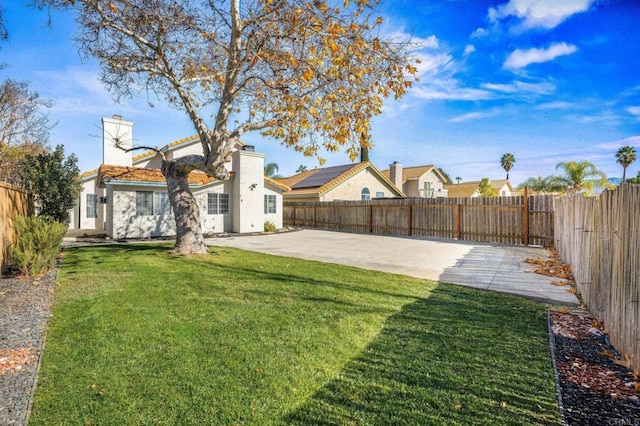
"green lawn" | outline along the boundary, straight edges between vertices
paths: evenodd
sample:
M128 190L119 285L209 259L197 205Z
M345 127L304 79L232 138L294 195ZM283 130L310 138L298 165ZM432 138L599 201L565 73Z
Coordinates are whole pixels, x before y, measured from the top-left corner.
M171 424L316 424L331 425L360 424L461 425L484 424L559 424L546 327L546 306L529 300L396 275L216 247L210 257L185 258L171 254L167 245L129 245L67 249L60 275L30 424L94 424L99 425Z

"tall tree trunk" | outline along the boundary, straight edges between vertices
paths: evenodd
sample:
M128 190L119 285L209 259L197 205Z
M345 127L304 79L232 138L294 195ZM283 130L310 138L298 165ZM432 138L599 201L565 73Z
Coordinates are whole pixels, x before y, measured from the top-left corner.
M174 249L177 253L184 254L208 254L208 249L204 242L201 224L199 206L188 185L188 175L191 170L190 168L180 167L175 161L164 161L162 167L162 171L167 183L168 195L176 223L176 241Z

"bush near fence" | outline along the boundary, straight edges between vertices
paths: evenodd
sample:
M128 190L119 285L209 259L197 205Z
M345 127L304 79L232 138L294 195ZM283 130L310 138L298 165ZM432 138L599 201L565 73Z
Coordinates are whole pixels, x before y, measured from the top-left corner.
M297 226L355 232L405 236L416 236L509 244L551 246L554 240L553 231L553 196L514 196L510 197L444 198L429 199L425 198L385 199L366 201L296 202L285 202L283 212L284 226Z
M8 262L9 251L16 237L14 226L14 221L17 216L28 216L34 214L34 205L32 196L26 191L16 186L4 182L0 182L0 266L2 271L4 271Z
M640 187L625 183L613 191L606 191L597 197L576 196L559 198L555 201L555 221L556 247L561 258L572 267L575 280L584 302L595 317L603 321L609 332L611 342L622 353L628 355L631 365L640 368L640 288L639 284L640 264Z

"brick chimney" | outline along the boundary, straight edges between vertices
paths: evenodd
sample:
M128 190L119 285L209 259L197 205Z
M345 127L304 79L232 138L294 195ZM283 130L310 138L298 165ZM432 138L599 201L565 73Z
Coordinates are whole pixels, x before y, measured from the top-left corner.
M396 161L394 161L390 166L390 179L393 184L399 189L403 192L403 166Z

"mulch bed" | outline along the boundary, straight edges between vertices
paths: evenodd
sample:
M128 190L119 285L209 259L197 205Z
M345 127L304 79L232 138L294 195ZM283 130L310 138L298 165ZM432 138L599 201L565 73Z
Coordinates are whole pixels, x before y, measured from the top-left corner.
M552 310L550 314L550 324L555 344L554 352L563 408L564 419L567 425L623 425L640 426L640 371L632 371L627 360L618 353L608 340L608 336L602 330L602 324L592 318L588 313L577 310L560 312Z
M640 377L628 368L620 356L608 342L607 335L602 332L602 324L598 324L585 311L564 309L560 311L550 310L549 321L553 335L552 339L562 403L561 408L566 425L627 425L640 426ZM32 392L35 386L40 354L43 346L46 321L50 313L57 274L53 272L37 278L0 278L0 425L19 425L26 424Z

